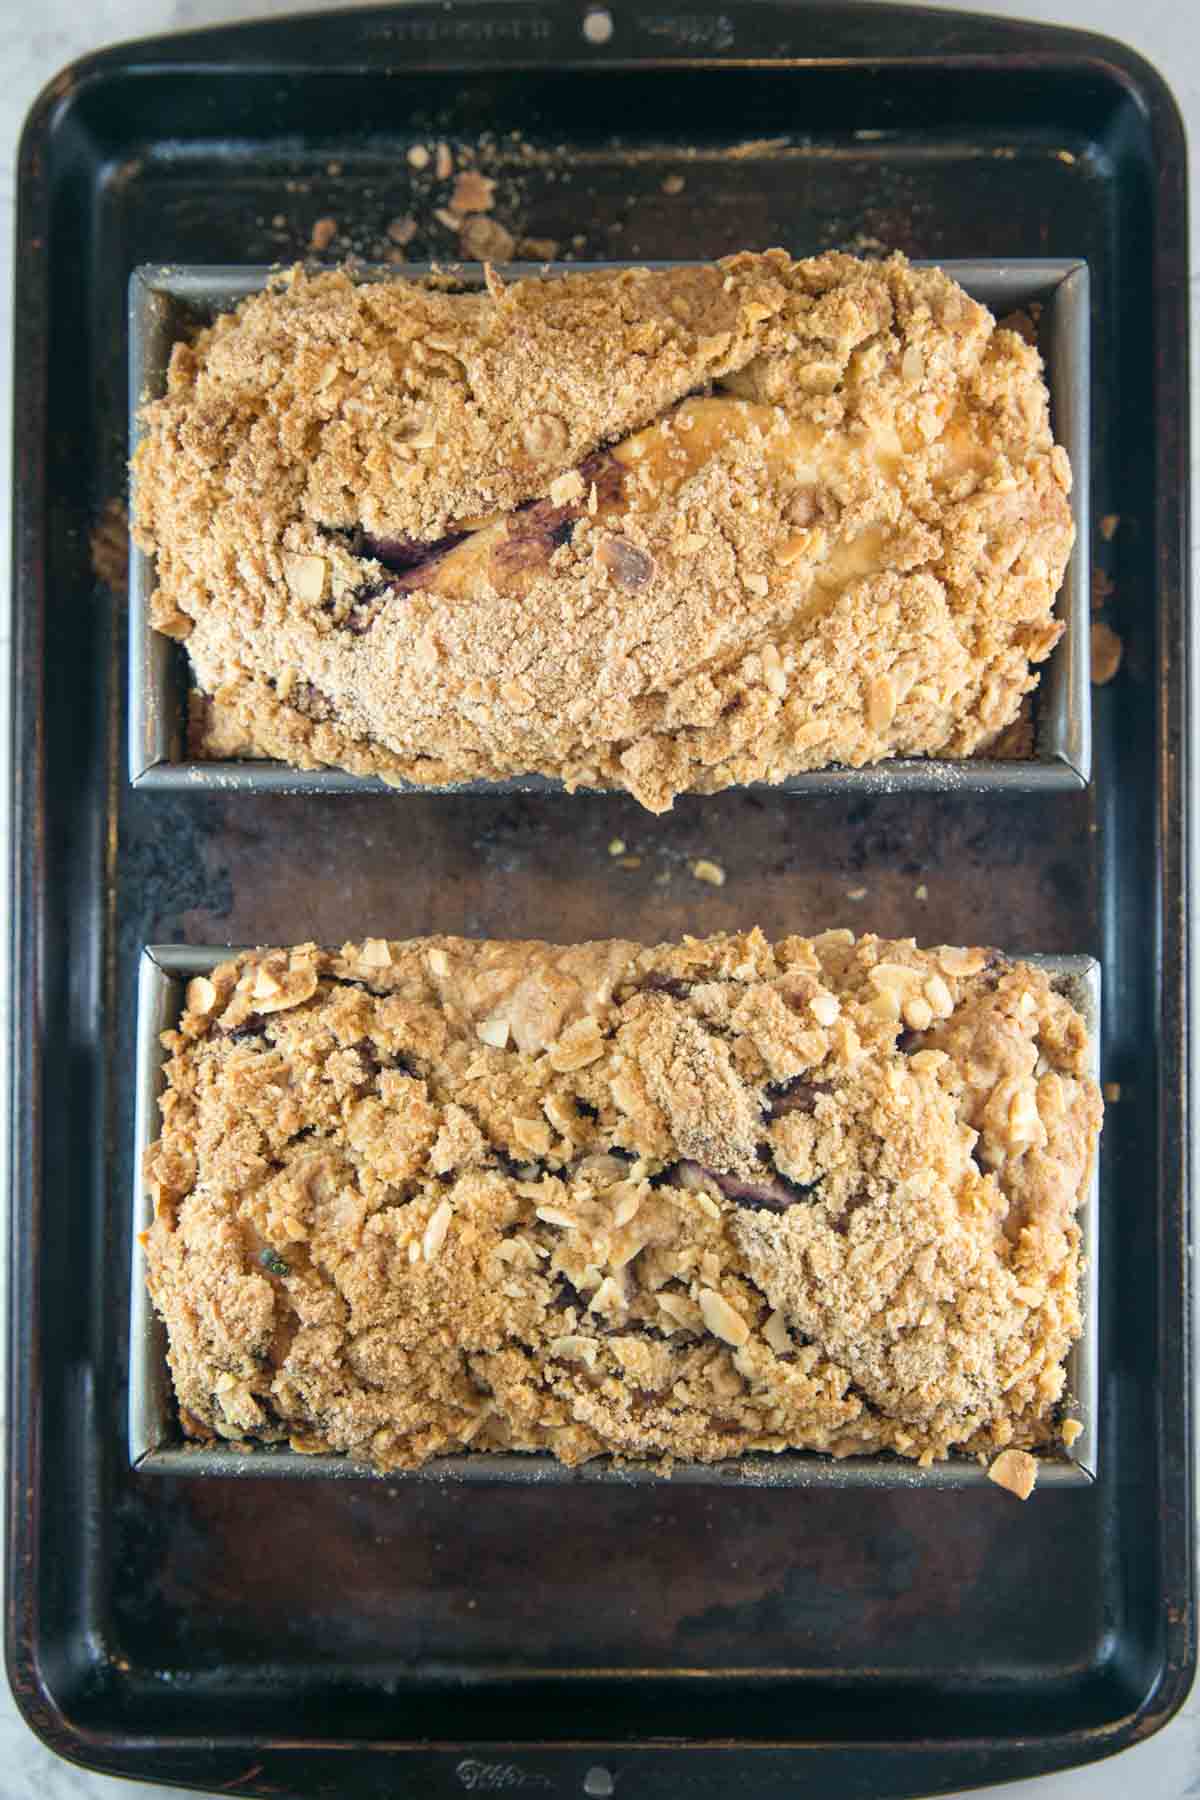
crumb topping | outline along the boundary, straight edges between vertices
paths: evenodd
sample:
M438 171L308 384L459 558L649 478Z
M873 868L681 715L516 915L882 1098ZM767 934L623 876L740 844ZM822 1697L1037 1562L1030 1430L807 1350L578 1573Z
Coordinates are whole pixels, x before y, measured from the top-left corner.
M619 941L560 946L437 938L252 952L192 981L169 1050L161 1137L145 1158L156 1217L144 1239L150 1291L167 1325L180 1418L189 1435L349 1451L390 1469L456 1450L548 1450L569 1464L595 1456L712 1461L751 1450L893 1451L926 1464L949 1453L1039 1449L1059 1440L1065 1354L1080 1328L1078 1209L1096 1149L1102 1107L1085 1069L1085 1023L1039 970L979 949L931 949L838 931L771 944L757 931L647 948Z
M294 271L173 351L166 395L145 409L146 435L135 459L137 541L158 558L153 623L184 642L218 736L303 768L331 764L392 779L437 782L542 772L576 785L626 788L651 810L667 809L676 794L903 754L968 755L998 742L1062 630L1051 610L1073 539L1067 455L1053 441L1039 355L942 272L830 254L802 262L776 250L692 268L591 273L504 283L490 266L484 291ZM479 234L499 229L482 213L470 214Z

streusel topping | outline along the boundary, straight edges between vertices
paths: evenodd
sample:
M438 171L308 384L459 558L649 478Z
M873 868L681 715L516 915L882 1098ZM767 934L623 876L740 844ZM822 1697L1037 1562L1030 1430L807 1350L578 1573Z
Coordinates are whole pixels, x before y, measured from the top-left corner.
M755 931L646 949L620 940L568 947L441 938L253 952L193 981L170 1050L161 1139L146 1156L156 1218L145 1239L150 1290L167 1324L180 1417L188 1434L350 1451L388 1469L456 1450L548 1450L570 1464L597 1455L714 1460L753 1450L893 1451L918 1460L1050 1445L1059 1434L1066 1351L1080 1330L1078 1209L1096 1150L1102 1102L1085 1071L1085 1023L1040 971L981 949L919 949L841 930L770 944Z
M138 541L157 555L156 627L185 641L218 748L241 743L302 768L330 764L391 779L438 782L540 771L576 784L626 788L656 811L680 793L903 754L967 755L997 742L1062 630L1051 610L1073 540L1067 456L1053 441L1039 355L942 272L833 254L798 262L774 250L693 268L582 274L505 284L491 269L484 292L292 272L173 352L167 395L149 406L135 468Z

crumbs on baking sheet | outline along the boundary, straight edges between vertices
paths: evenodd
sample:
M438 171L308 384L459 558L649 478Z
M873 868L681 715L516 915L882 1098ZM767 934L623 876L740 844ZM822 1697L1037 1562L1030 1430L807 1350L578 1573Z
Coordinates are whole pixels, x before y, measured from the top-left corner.
M1093 686L1104 686L1115 677L1121 666L1123 655L1122 638L1103 620L1093 620L1091 627L1090 666L1090 678Z

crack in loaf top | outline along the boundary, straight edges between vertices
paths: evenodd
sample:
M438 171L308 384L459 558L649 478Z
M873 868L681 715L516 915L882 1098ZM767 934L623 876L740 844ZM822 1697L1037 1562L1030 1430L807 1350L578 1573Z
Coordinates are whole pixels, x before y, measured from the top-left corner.
M996 742L1061 631L1051 612L1073 538L1067 457L1052 439L1039 356L941 272L830 255L799 263L776 251L674 270L632 269L503 284L491 270L482 293L292 272L173 352L166 397L150 405L135 470L139 541L158 556L154 624L188 643L209 747L430 783L541 772L575 785L623 786L656 811L683 791L706 791L838 762L859 766L901 753L964 756Z

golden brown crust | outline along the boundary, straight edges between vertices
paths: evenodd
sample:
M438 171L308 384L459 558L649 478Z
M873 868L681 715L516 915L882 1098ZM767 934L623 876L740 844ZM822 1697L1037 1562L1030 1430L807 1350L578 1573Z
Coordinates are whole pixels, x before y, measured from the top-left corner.
M190 1433L348 1450L389 1468L464 1448L549 1450L571 1464L595 1455L706 1460L796 1445L843 1454L890 1449L926 1463L957 1448L980 1454L1053 1442L1066 1352L1078 1332L1079 1207L1095 1152L1102 1103L1085 1070L1084 1022L1039 971L980 950L933 949L837 932L769 944L758 931L647 949L620 940L567 947L440 938L250 953L193 982L170 1050L161 1139L146 1156L156 1218L146 1238L149 1288L166 1322L180 1412Z
M1051 438L1039 355L941 272L833 254L797 263L778 250L691 269L584 274L492 286L481 294L295 272L174 352L166 397L146 408L147 434L135 460L138 542L157 554L156 626L183 639L223 740L293 763L430 783L541 772L578 784L625 787L655 811L681 793L903 754L967 755L991 744L1012 720L1061 630L1051 611L1073 538L1067 457ZM428 549L463 530L471 534L444 557Z

